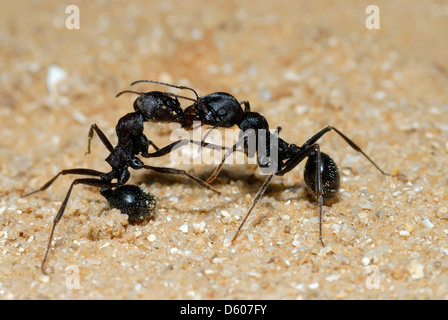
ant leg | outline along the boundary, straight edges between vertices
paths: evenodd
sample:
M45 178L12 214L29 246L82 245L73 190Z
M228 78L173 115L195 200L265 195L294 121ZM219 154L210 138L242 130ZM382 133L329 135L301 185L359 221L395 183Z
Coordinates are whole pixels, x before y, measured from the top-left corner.
M68 169L64 170L61 171L50 180L46 183L40 188L24 195L21 197L26 197L36 193L42 191L46 190L60 175L73 174L81 175L96 176L100 176L105 173L102 172L90 169L82 168L76 168L72 169Z
M219 149L223 150L227 149L227 147L219 146L214 144L203 142L196 141L188 139L183 139L172 143L162 148L157 150L156 152L142 154L143 157L148 158L158 157L163 156L189 143L192 143L200 146L205 147L212 149Z
M247 136L246 134L242 134L244 135L236 142L234 146L227 151L224 155L221 162L212 174L206 181L208 183L210 183L214 181L217 177L222 169L227 157L231 155L232 153L236 151L237 147L242 144Z
M133 82L132 81L131 86L132 86L138 83L146 82L147 83L153 83L171 87L176 88L182 90L186 89L187 90L191 90L195 94L197 99L199 99L199 97L196 91L193 89L189 87L183 86L178 86L158 81L152 80L138 80Z
M96 132L100 139L106 147L107 148L109 152L113 152L113 146L111 143L99 127L95 124L92 124L90 128L88 135L88 145L87 152L84 154L90 154L91 150L91 139L92 139L95 132ZM151 145L155 150L159 150L159 148L150 140L148 140L149 145Z
M98 187L107 188L115 187L117 184L104 181L97 179L77 179L72 182L69 189L59 210L53 221L53 225L51 231L50 236L45 254L41 265L41 269L44 274L48 274L45 271L45 264L51 245L55 229L57 224L61 218L65 210L66 206L74 185L78 184L82 184L90 186L94 186Z
M204 143L206 139L211 132L219 126L217 125L214 126L208 130L206 134L204 136L201 141L201 143ZM202 148L202 144L200 147L199 145L198 153L200 153Z
M316 167L316 188L315 193L318 200L319 208L319 238L323 247L325 247L325 245L323 239L322 231L323 213L323 195L322 172L322 158L319 145L315 143L313 150L316 151L317 156Z
M142 156L146 158L160 157L165 155L189 143L193 140L183 139L172 143L162 148L157 149L156 152L148 153L142 153Z
M255 196L252 204L246 215L238 228L236 233L232 239L232 243L235 241L239 234L242 228L255 206L266 190L268 186L274 175L272 174L273 175L269 175L267 179L265 180Z
M314 144L303 149L292 158L286 162L285 167L276 174L282 176L286 173L290 171L294 168L303 160L311 154L312 152L316 152L317 157L316 166L316 175L315 179L316 183L314 192L318 200L319 208L319 236L322 246L325 246L323 239L322 232L323 203L324 193L323 189L322 176L322 164L323 162L321 153L320 148L318 144Z
M248 100L244 100L239 102L240 105L244 105L245 106L244 111L245 113L250 112L250 104Z
M93 137L94 132L96 132L100 139L109 151L110 152L114 151L113 150L113 146L105 135L99 127L95 124L91 125L88 135L88 146L86 154L90 154L91 149L90 148L91 144L91 140Z
M333 130L341 137L356 151L361 153L381 174L388 176L392 175L382 170L362 149L350 139L340 131L337 129L331 126L327 126L312 137L300 148L303 148L313 144L319 140L323 135L332 130Z
M220 194L220 192L214 189L207 183L192 175L188 173L184 170L177 169L164 167L156 167L148 165L144 165L141 167L158 173L165 174L176 174L185 176L189 178L204 188L205 188L214 192Z
M154 144L152 140L148 140L149 145L150 145L157 151L161 150L160 149L158 146Z

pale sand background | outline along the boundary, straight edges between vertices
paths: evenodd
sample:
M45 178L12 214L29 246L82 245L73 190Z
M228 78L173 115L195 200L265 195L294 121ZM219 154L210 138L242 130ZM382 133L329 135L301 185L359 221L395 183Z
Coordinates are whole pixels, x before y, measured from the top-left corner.
M3 1L0 6L1 125L0 160L0 299L44 298L257 299L384 299L448 298L448 168L448 101L448 1L374 1L380 7L380 30L365 29L365 8L372 2L358 1L196 1L143 1L125 5L118 1L80 1L81 29L65 29L67 3L50 1L22 3ZM58 228L49 258L50 277L42 276L40 266L53 220L72 178L63 177L48 190L23 200L20 196L40 186L61 169L81 166L108 171L106 148L95 137L91 155L85 156L89 126L96 122L115 143L114 126L119 118L132 110L133 96L113 97L136 79L155 79L194 87L202 94L224 90L251 102L253 110L265 114L272 128L282 126L282 138L299 145L326 125L334 125L353 139L387 171L406 174L408 181L383 176L332 132L320 140L321 148L336 160L343 172L342 189L337 202L325 207L324 232L327 248L319 244L316 202L310 202L303 183L303 165L283 177L276 177L236 245L227 247L222 244L236 229L263 180L252 165L227 166L214 186L223 192L222 197L201 189L187 180L134 171L131 182L145 185L157 196L158 210L154 219L142 225L127 225L127 218L109 207L96 188L76 187ZM159 145L168 144L172 126L146 125L145 133ZM55 64L68 73L52 96L46 83L49 66ZM213 165L177 165L205 179L212 171ZM79 270L79 290L69 289L65 283L73 268ZM172 165L168 157L149 161L154 165ZM379 282L379 289L369 288L373 275ZM155 86L141 86L141 90L155 90Z

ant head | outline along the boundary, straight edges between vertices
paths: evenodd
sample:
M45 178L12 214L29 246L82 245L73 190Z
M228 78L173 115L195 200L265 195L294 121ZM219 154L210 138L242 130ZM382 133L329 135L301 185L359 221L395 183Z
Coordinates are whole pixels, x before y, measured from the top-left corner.
M184 114L179 102L176 96L171 96L170 94L157 91L153 91L141 94L139 98L134 101L134 107L135 111L140 112L144 117L145 121L164 122L181 122L184 116Z
M224 92L217 92L199 98L197 102L185 110L186 114L192 108L200 121L207 125L223 127L231 127L238 123L239 120L243 117L244 111L236 98L229 94Z
M177 98L179 96L169 93L157 91L152 91L144 93L128 90L124 90L116 95L117 98L124 93L134 93L140 95L134 102L133 106L135 111L139 113L144 117L144 121L161 122L182 122L184 117L184 113Z

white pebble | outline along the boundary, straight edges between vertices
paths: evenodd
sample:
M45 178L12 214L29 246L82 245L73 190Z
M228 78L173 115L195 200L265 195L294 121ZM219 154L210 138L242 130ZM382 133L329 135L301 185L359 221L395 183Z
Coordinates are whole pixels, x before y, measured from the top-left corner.
M340 277L340 275L329 275L331 276L327 276L326 279L326 280L330 282L338 280Z
M319 283L317 282L313 283L311 283L308 287L308 288L313 290L314 289L320 288L319 287Z
M367 202L363 204L361 204L361 208L365 210L371 210L373 206L373 203L371 202Z
M188 229L189 229L187 224L183 224L179 229L184 233L188 233Z
M364 266L368 266L370 263L371 259L367 257L363 257L362 259L362 263Z
M422 222L425 227L430 229L434 227L434 224L425 216L423 220L423 222Z
M312 217L308 220L313 224L319 224L320 220L318 216L313 216L315 217Z
M285 80L294 81L300 81L302 78L302 76L298 73L294 71L290 70L287 71L283 74Z
M199 223L194 223L192 229L193 233L197 234L204 233L205 231L205 229L203 225Z
M54 95L58 92L57 87L60 81L63 81L67 76L67 72L63 69L56 65L50 65L47 70L47 76L46 81L48 90L50 95Z
M224 217L230 217L230 213L228 211L224 210L222 210L221 213Z
M293 287L298 290L303 291L304 284L302 283L298 284Z
M81 124L85 124L87 122L88 118L82 113L76 110L74 111L73 111L72 115L75 121L79 122Z
M296 114L301 115L302 115L308 112L310 108L308 105L299 105L295 107L295 110L294 108Z
M229 247L232 243L232 241L235 235L235 232L231 231L230 231L225 235L223 243L223 247Z
M100 265L101 263L101 259L97 258L87 258L86 261L88 264L95 265Z
M415 187L414 188L415 193L416 192L420 192L423 188L422 186L417 186Z
M408 267L408 270L411 275L411 278L414 279L420 279L424 277L424 266L421 264L415 261L412 261Z
M384 99L386 97L386 93L383 91L378 91L374 93L374 98L380 100Z
M110 244L111 243L107 242L106 243L100 246L99 249L101 249L109 246Z
M142 288L142 284L141 283L137 283L134 287L135 292L136 291L138 291Z
M399 230L399 235L402 236L406 237L410 235L410 232L406 230L401 230L400 232Z
M332 227L335 233L338 233L341 229L341 225L339 224L335 224L337 223L333 224L332 223Z

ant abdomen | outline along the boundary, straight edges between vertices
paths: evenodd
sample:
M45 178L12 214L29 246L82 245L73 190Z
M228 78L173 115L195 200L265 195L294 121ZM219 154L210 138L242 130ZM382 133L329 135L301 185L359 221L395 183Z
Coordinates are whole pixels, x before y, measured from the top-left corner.
M128 221L131 223L139 222L150 218L153 216L156 205L156 200L154 195L148 192L143 191L141 188L135 185L124 185L115 189L105 188L101 189L100 192L107 200L111 208L119 209L122 213L128 215Z
M322 195L325 200L334 198L338 191L340 186L340 176L338 168L336 164L326 153L320 152L321 158L321 164L320 168L322 184ZM317 171L316 173L318 159L317 158L317 152L313 150L310 154L305 165L304 175L304 179L309 189L316 195L317 191Z

